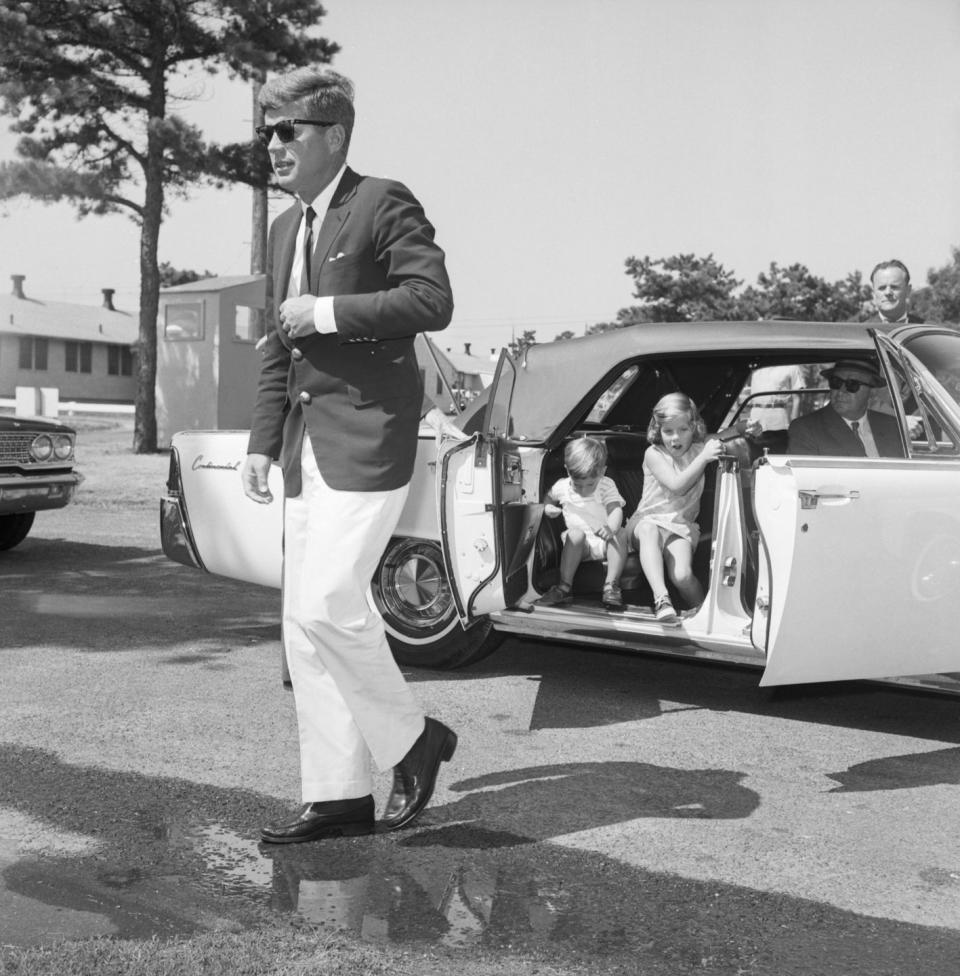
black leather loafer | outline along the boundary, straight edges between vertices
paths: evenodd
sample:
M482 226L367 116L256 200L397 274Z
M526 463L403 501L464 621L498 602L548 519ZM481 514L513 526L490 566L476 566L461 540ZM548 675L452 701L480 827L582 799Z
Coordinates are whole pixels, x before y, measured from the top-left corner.
M288 821L270 823L261 829L261 840L267 843L282 844L296 843L336 837L366 835L374 832L374 802L371 795L362 798L311 803L306 805L297 817Z
M457 743L457 737L455 733L437 720L427 717L424 730L408 753L394 769L394 782L382 822L385 829L390 830L402 829L414 820L428 803L433 793L440 763L452 759Z

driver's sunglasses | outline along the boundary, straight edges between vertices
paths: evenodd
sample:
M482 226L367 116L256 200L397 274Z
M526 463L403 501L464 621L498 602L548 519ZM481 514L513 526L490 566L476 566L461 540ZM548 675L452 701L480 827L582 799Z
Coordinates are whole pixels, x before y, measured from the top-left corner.
M858 393L862 387L869 386L866 382L860 380L831 376L827 379L830 390L840 390L841 388L852 394Z
M296 124L328 127L337 124L336 122L295 118L280 120L273 124L258 125L255 130L258 138L264 146L268 146L275 132L282 143L288 143L294 140L296 134L295 129Z

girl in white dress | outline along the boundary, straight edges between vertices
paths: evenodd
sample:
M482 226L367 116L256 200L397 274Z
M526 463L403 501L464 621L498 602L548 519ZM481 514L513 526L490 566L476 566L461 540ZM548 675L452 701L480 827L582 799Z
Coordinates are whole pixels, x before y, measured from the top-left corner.
M640 563L653 592L655 613L658 620L670 623L678 619L665 584L665 572L690 607L699 607L704 597L702 586L693 574L692 563L700 532L697 520L707 465L722 454L722 442L717 439L705 440L705 426L693 401L682 392L663 396L654 407L647 434L650 445L644 454L642 495L636 511L626 526L627 537L639 553Z

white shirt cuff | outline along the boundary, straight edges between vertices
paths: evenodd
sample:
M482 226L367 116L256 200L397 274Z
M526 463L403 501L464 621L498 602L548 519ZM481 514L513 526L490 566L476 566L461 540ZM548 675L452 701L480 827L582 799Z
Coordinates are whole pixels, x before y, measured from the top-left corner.
M316 298L314 309L314 323L316 331L321 334L334 334L337 330L334 314L334 296L324 296Z

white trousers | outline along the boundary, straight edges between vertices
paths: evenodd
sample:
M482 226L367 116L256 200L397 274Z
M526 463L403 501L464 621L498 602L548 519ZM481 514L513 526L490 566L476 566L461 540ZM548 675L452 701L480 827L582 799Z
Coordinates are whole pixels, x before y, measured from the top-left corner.
M372 492L335 491L326 484L317 466L307 435L301 457L302 494L284 501L283 639L295 700L299 732L303 802L357 798L372 793L371 759L382 772L402 760L424 728L424 716L389 650L382 621L367 599L370 581L401 514L409 486L390 491Z

